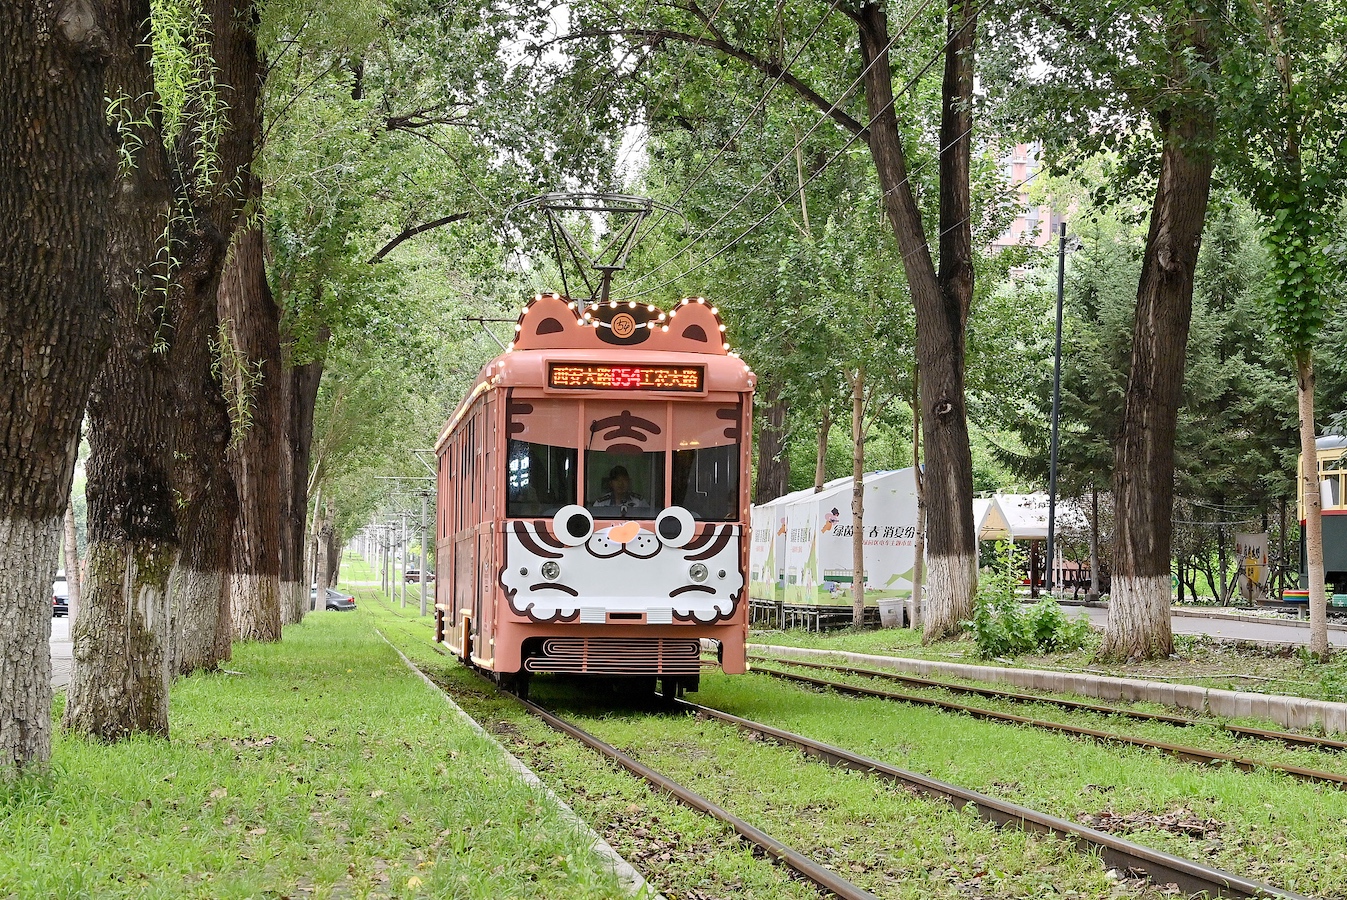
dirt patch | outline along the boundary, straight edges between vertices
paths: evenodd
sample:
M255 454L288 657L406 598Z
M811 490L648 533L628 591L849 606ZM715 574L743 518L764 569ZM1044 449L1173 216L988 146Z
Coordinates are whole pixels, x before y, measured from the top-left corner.
M1125 834L1147 830L1156 830L1187 837L1201 839L1218 839L1226 824L1212 818L1202 818L1186 807L1181 808L1158 814L1143 812L1119 814L1107 809L1094 813L1080 813L1077 818L1081 823L1110 834Z

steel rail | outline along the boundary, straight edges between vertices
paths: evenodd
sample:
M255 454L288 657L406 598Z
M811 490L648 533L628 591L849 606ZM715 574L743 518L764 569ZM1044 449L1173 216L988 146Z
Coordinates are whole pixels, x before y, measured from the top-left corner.
M853 685L755 666L752 671L783 679L831 689L839 692L935 707L967 714L976 718L1005 722L1094 739L1098 742L1124 744L1163 751L1185 761L1213 765L1229 764L1243 771L1250 772L1260 769L1280 772L1301 780L1347 787L1347 776L1285 764L1260 761L1214 751L1023 716L932 698Z
M1125 709L1102 704L1029 694L1013 691L956 684L900 673L834 664L827 664L784 658L753 655L751 659L779 664L855 674L919 686L944 689L953 692L1024 702L1035 702L1067 709L1081 710L1185 727L1209 725L1239 736L1278 742L1292 746L1326 750L1347 750L1347 742L1323 737L1216 722L1206 722L1185 716Z
M1310 900L1306 896L1278 888L1155 849L1067 820L884 763L807 737L683 700L676 701L679 706L696 714L726 722L752 734L803 750L806 754L834 766L860 771L901 785L925 796L945 800L960 809L971 803L982 818L999 826L1012 825L1029 832L1052 834L1084 848L1096 850L1108 865L1138 875L1158 884L1174 883L1189 893L1207 892L1213 896Z
M875 896L698 794L645 765L589 733L532 702L515 696L524 707L551 727L576 739L613 760L626 769L691 808L717 819L733 828L737 833L771 857L823 889L845 900L879 900Z

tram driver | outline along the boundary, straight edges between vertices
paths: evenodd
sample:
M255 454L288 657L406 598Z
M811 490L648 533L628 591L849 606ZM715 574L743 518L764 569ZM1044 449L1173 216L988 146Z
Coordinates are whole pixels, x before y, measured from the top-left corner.
M608 490L593 501L591 509L617 509L620 515L625 517L632 511L649 510L649 505L643 497L632 490L631 478L625 466L615 465L605 480Z

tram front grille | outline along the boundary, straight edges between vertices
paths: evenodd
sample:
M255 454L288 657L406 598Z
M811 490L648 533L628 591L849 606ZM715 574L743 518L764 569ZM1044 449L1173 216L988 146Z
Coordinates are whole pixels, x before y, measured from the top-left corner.
M525 670L535 672L555 672L618 675L695 675L700 672L700 643L697 639L552 637L543 640L540 653L526 658Z

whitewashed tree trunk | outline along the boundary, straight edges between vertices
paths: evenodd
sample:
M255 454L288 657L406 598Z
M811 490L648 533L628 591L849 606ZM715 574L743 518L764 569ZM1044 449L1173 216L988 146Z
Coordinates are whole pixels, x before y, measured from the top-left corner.
M68 603L68 616L72 622L81 605L82 596L81 563L78 551L77 530L73 501L68 504L64 518L64 558L69 596Z
M0 781L13 770L47 761L51 752L51 662L49 644L51 629L51 585L55 575L61 520L57 515L42 523L19 519L0 520L0 574L0 699Z
M1299 474L1305 515L1305 545L1309 595L1310 629L1310 652L1321 660L1327 659L1329 652L1327 629L1327 601L1325 580L1321 489L1318 479L1318 463L1314 414L1315 377L1311 352L1297 354L1297 383L1302 467Z
M865 591L864 542L864 521L863 517L864 497L864 397L865 377L864 368L859 365L853 377L852 392L853 420L852 425L853 447L853 487L851 507L853 524L852 537L852 569L853 625L859 629L864 623Z
M924 482L921 461L920 443L921 427L918 375L914 370L914 395L912 403L913 425L912 453L917 510L916 532L914 538L914 552L911 627L921 631L923 619L922 607L924 590L925 544L925 522L926 516Z
M63 723L66 728L104 740L117 741L139 732L168 737L168 694L170 671L164 641L170 622L167 586L177 548L175 543L143 541L133 544L120 541L96 541L89 545L90 573L88 599L72 627L74 666Z

